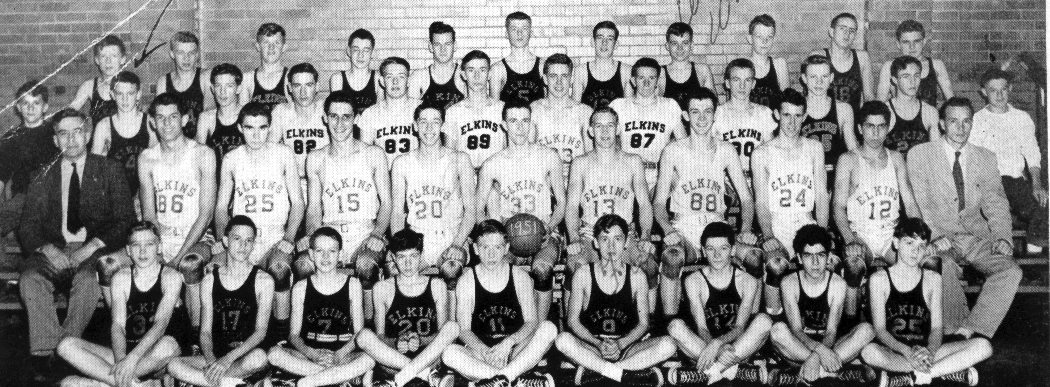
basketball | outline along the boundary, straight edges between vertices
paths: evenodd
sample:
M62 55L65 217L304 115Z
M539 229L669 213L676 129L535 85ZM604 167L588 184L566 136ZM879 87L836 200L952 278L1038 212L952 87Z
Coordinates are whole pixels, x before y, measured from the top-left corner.
M520 213L513 216L507 220L506 225L510 247L510 252L516 256L527 257L535 255L540 249L547 233L544 223L534 215L524 213Z

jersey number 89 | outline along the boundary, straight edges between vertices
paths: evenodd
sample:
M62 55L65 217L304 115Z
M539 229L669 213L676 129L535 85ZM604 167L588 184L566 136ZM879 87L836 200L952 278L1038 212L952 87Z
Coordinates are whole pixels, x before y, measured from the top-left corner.
M489 149L491 140L490 135L487 134L477 135L478 136L472 135L467 137L466 147L470 150L481 149Z

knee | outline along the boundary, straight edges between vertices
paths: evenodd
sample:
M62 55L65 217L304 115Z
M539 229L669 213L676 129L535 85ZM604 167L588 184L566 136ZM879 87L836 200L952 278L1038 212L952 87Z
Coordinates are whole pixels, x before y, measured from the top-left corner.
M863 339L862 341L869 342L874 339L875 335L874 329L870 323L864 322L860 322L854 329L854 336Z
M452 336L457 337L460 331L460 326L457 322L453 321L446 321L442 326L438 334L447 334Z
M667 328L668 332L671 336L681 336L682 333L689 330L688 326L683 320L679 318L675 318L670 321Z
M268 352L266 356L267 360L269 364L277 364L281 362L286 354L286 350L282 347L278 345L271 348Z
M182 274L185 285L195 285L200 283L204 275L204 268L207 263L207 259L203 256L195 253L191 253L184 256L177 265L178 270Z
M571 332L566 331L558 334L555 339L555 345L558 350L563 353L570 349L575 343L575 338Z
M557 327L551 322L547 320L542 320L539 324L533 336L538 338L549 343L554 341L558 334Z
M553 286L553 261L537 256L534 260L532 265L530 274L534 281L535 285L535 290L542 292L546 292L552 290Z
M770 336L775 343L782 343L790 339L793 335L790 328L786 323L782 322L777 322L771 326L770 332Z
M1003 276L1010 284L1014 284L1019 283L1022 278L1023 274L1022 270L1015 262L1011 261L1009 266L1004 270L996 274Z
M259 348L255 348L243 357L242 362L244 370L254 370L264 368L268 363L268 354Z
M181 354L181 350L177 341L172 336L163 336L158 342L154 350L156 353L158 358L165 359L176 357Z
M882 354L878 344L874 343L869 343L862 349L861 353L861 357L865 363L872 364L879 364L883 363Z
M969 350L979 355L982 360L990 357L993 353L993 349L990 341L984 338L979 337L971 339L971 346Z
M752 319L751 325L752 329L757 329L763 332L770 332L772 325L772 320L767 314L763 313L756 313Z
M363 289L367 290L371 290L374 285L378 280L379 272L378 258L380 253L371 250L366 247L359 251L354 258L356 274L362 285Z
M460 358L463 354L464 351L462 346L455 344L450 344L442 353L441 358L443 363L450 366L450 367L454 364L460 364Z
M315 267L308 253L306 252L302 252L297 255L294 261L293 268L297 279L301 279L309 277L315 271Z
M120 261L111 255L107 255L96 260L95 265L95 269L98 275L98 281L100 286L106 287L110 286L113 277L123 266Z
M70 359L74 357L77 351L80 346L81 339L77 337L67 336L62 339L56 347L56 351L60 357L66 359Z
M669 336L662 336L656 339L658 340L656 345L658 353L662 356L659 356L665 358L672 356L678 350L677 345L673 339Z

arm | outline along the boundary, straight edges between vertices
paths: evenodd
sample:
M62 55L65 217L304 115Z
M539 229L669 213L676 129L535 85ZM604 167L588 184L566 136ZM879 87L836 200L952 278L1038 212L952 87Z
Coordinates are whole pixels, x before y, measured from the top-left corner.
M847 147L848 150L854 150L860 147L859 141L857 138L854 122L854 115L855 113L850 105L842 102L836 102L838 115L839 128L843 128L842 130Z
M878 271L872 275L869 285L869 309L872 318L871 322L873 326L877 340L895 352L902 354L905 358L910 360L912 351L910 347L898 341L886 329L885 304L889 294L889 286L888 276L885 271ZM931 315L934 313L931 309Z
M921 214L931 214L933 209L933 204L931 199L930 201L931 183L929 180L929 173L925 170L928 163L924 154L918 153L913 151L911 161L906 163L907 169L907 178L917 205L917 211L914 215L910 214L908 216L918 216Z
M573 100L582 102L583 91L586 85L588 69L586 63L576 65L571 77L572 93Z
M202 104L201 109L207 109L218 108L212 90L211 80L210 79L211 69L202 68L200 69L199 84L200 90L202 90L204 95L203 106Z
M827 227L829 218L829 193L827 189L827 176L822 145L814 141L809 143L809 151L814 154L813 161L815 197L815 216L817 223L823 227Z
M566 213L564 218L568 232L568 243L577 243L580 239L579 231L581 227L580 207L582 200L583 180L583 164L586 158L580 157L573 160L570 165L569 183L567 195ZM573 279L574 284L576 280L574 274ZM576 286L573 286L574 291Z
M771 235L772 227L771 216L771 212L768 206L769 201L767 188L768 179L766 167L766 159L767 148L764 146L760 146L753 152L752 159L753 185L755 194L755 208L759 225L764 233Z
M198 216L188 234L177 256L181 257L189 251L202 237L211 223L216 201L216 182L212 177L216 175L215 154L208 147L198 147L193 151L197 152L195 165L198 169L198 176L200 188L199 196L200 200ZM153 190L144 188L139 189L144 192Z
M218 269L214 269L207 273L201 282L201 290L200 294L201 306L200 314L201 321L199 337L199 342L201 351L208 365L215 361L215 355L214 344L212 339L213 313L213 303L212 292L215 279L219 276Z
M426 76L429 72L426 68L420 68L413 71L408 78L408 92L409 98L416 99L420 99L425 91L424 89L428 84ZM333 90L335 90L336 78L340 73L333 74L332 80ZM455 73L453 77L455 78ZM341 89L341 84L339 86Z
M564 217L566 208L566 192L564 182L563 164L557 152L550 148L546 149L548 156L545 160L547 164L546 180L548 185L551 189L552 196L555 200L555 204L552 213L550 222L547 226L547 230L557 230Z
M106 127L113 125L112 116L105 118L95 125L95 128L92 134L92 144L91 153L105 157L108 153L110 145L110 131ZM104 125L104 123L108 123L110 125Z
M952 83L950 75L943 61L938 59L932 59L933 67L940 76L938 76L938 84L946 100L955 96L952 88Z
M322 156L321 152L307 154L307 161L308 196L306 218L306 228L305 230L308 236L321 227L322 221L322 193L320 168L323 162Z
M667 203L673 187L677 180L677 167L673 153L678 146L674 143L670 143L662 152L660 159L660 163L661 167L658 171L658 178L653 200L651 206L656 223L664 230L666 236L673 232L674 229L671 224L669 213L667 209Z
M694 67L698 69L697 70L698 77L702 86L713 90L714 88L713 77L710 68L710 66L706 64L694 63ZM785 79L779 82L786 85L787 80L784 76ZM784 65L786 69L786 61ZM786 70L782 73L786 74ZM784 88L788 86L780 86Z
M999 240L1004 240L1012 245L1012 225L1009 204L1006 198L995 155L986 150L982 152L971 152L971 156L978 156L980 161L976 163L966 162L971 167L977 166L970 171L968 175L984 180L976 185L984 188L981 191L981 210L987 220L992 234Z
M481 169L477 189L476 200L477 206L475 219L488 219L486 212L488 201L488 197L492 190L493 183L495 183L493 167L493 162L496 156L496 154L484 163ZM488 209L488 211L496 212L495 209Z
M299 170L293 153L291 149L281 145L282 161L284 165L284 174L286 189L288 193L290 202L290 210L285 230L284 240L290 242L294 247L295 241L295 237L301 224L305 210L305 205L301 192L301 187L299 179Z
M706 282L698 271L689 275L684 282L684 291L687 298L689 307L697 327L697 334L709 347L714 340L706 324L706 316L704 310L704 306L707 299ZM722 345L718 344L719 348Z
M864 101L871 101L875 99L875 94L874 89L875 89L873 77L872 78L871 62L867 51L862 51L858 50L857 55L859 63L863 86L863 93Z
M839 338L838 329L840 327L841 317L843 312L845 299L846 285L843 279L837 275L833 274L828 274L832 276L829 286L828 292L829 312L824 339L822 343L826 348L833 349L838 336Z
M778 81L781 91L786 90L790 85L790 78L787 76L779 76L779 74L789 74L787 64L786 58L777 57L779 58L775 58L773 63L778 75Z
M291 294L291 310L289 322L289 334L287 338L289 344L313 362L317 355L315 350L306 345L300 336L302 328L305 294L307 283L306 281L299 281L293 286Z
M781 294L783 310L792 333L794 337L802 343L809 351L813 351L823 344L814 340L804 333L804 326L798 304L801 290L799 286L798 275L787 275L781 278ZM835 340L834 335L830 339ZM830 329L830 319L828 326Z
M22 217L19 223L18 235L22 240L22 247L28 252L38 252L48 246L53 247L52 243L47 240L45 231L48 215L49 182L52 176L46 173L39 172L33 174L32 182L28 189L26 199L22 207ZM60 174L60 164L56 162L46 166L51 172ZM57 194L51 191L51 195Z
M251 101L251 98L254 91L254 88L256 71L251 71L244 74L243 79L238 90L238 103L242 104L246 104Z
M390 280L385 280L376 284L373 289L373 302L374 308L373 321L376 335L383 343L392 348L396 348L397 339L389 338L386 337L386 315L393 297L394 292L393 285ZM437 294L442 292L433 292L435 299L435 304L439 306L442 304L437 304Z
M447 300L448 296L447 287L445 281L439 278L431 278L428 284L433 290L434 286L443 291L431 291L435 302L435 308L439 326L443 326L446 322L450 321L450 312Z
M406 187L407 183L405 179L405 156L398 156L394 161L391 172L390 191L390 202L401 204L391 206L389 225L391 230L395 232L405 228L407 214L405 205L406 201ZM466 200L462 201L466 204Z
M164 336L169 322L176 304L179 300L183 284L183 278L176 270L162 266L161 270L165 272L163 277L162 290L163 296L157 308L156 313L153 317L153 324L149 331L144 335L136 346L128 355L129 358L141 359L144 356L154 347L155 343Z
M852 174L855 167L857 165L855 153L851 151L842 155L837 162L836 169L833 196L832 214L837 228L847 244L855 241L859 238L849 227L847 208L851 189L850 183L852 179ZM912 213L909 208L908 213Z
M348 284L350 296L349 295L350 311L353 327L353 338L336 351L336 359L346 359L349 355L356 347L357 335L364 329L363 294L361 284L357 278L350 276Z
M329 80L330 92L333 92L342 90L342 73L338 71L331 75Z
M214 211L215 229L217 234L221 233L225 229L230 217L230 212L229 207L231 203L234 186L233 170L230 164L230 152L223 159L227 162L222 163L219 182L219 188Z
M628 98L633 97L634 93L634 87L632 86L631 69L632 66L618 66L620 73L620 77L622 85L624 92L624 98Z
M504 341L516 346L528 342L529 338L534 334L538 326L539 322L536 311L536 303L534 293L533 281L525 271L517 267L510 267L514 272L514 277L516 293L521 309L524 325L516 332L508 336Z
M70 102L69 107L79 111L90 99L93 92L94 83L93 79L88 79L82 83L78 89L72 101Z
M679 120L672 120L671 127L671 132L672 136L676 139L684 139L687 137L685 128L682 120L678 119ZM683 112L679 109L679 105L676 103L671 105L675 108L672 110L676 113L675 115L680 117L683 116Z
M617 341L620 348L626 348L630 345L638 341L648 333L650 327L649 316L649 308L648 304L649 298L649 291L648 284L645 273L640 269L629 266L626 267L633 272L631 277L633 297L637 303L638 324L626 335Z
M632 173L632 183L638 210L640 231L639 240L648 245L650 242L650 236L653 224L653 208L652 203L648 200L651 196L648 188L648 184L645 179L644 166L643 168L641 157L635 155L631 157L632 161L631 165Z
M475 306L474 277L474 273L473 269L465 269L463 273L458 280L456 285L457 305L457 320L460 324L459 338L468 348L479 350L486 351L490 348L485 345L471 329L472 322Z
M568 310L566 312L566 322L570 330L577 338L594 346L597 348L601 348L602 341L585 328L580 319L580 315L584 308L584 302L590 298L591 280L589 266L584 266L576 270L572 278L572 291L570 295Z
M157 80L155 83L156 90L155 95L159 95L165 92L166 90L166 75L161 75ZM203 89L201 90L205 90L207 89Z
M214 131L215 117L218 113L217 111L209 111L202 112L196 123L197 129L195 136L196 141L201 144L206 144L208 138L212 133Z
M490 68L490 96L498 99L505 84L507 75L506 70L506 66L503 65L503 60L498 61L494 61Z
M475 173L468 155L462 152L457 152L458 181L460 185L461 200L463 207L463 216L455 238L452 245L458 246L462 246L466 241L471 230L475 223L478 203L475 199Z
M896 152L890 152L890 161L894 163L898 185L898 190L900 194L902 203L905 209L906 214L910 217L921 217L921 213L918 205L908 177L909 172L902 156Z
M738 290L741 294L741 303L738 310L734 328L719 338L723 343L733 343L743 334L749 325L752 314L754 308L750 307L754 304L758 289L758 283L756 279L745 272L741 271L736 271L736 284Z
M920 101L924 106L922 107L923 121L929 133L931 142L938 140L941 136L939 126L939 115L936 107L930 105ZM894 114L890 116L895 119L896 115Z
M273 280L271 276L263 272L256 273L256 286L255 291L258 307L254 329L251 335L238 346L217 361L230 365L258 346L266 336L273 298L274 288Z
M928 348L931 354L936 354L939 347L941 346L943 337L942 322L942 291L941 278L939 274L932 272L927 272L926 278L929 280L924 283L924 293L929 293L929 303L931 315L931 322L930 333L928 339Z
M743 173L739 158L731 151L727 151L723 160L726 160L726 169L731 181L735 187L745 187L745 189L738 189L737 192L741 205L741 220L740 233L752 233L751 227L753 223L755 204L754 200L749 189ZM729 145L721 142L718 147L725 147L729 150Z
M141 212L142 220L151 222L157 225L157 218L155 196L156 193L153 182L153 177L150 172L148 159L147 154L151 150L146 150L138 157L137 162L138 178L140 186L139 194L140 198Z
M885 61L881 67L876 93L876 98L880 101L888 101L890 97L890 93L893 87L891 83L891 61Z
M111 296L112 304L110 309L111 313L111 347L113 351L114 359L114 363L118 363L127 356L126 337L127 304L130 286L132 282L130 269L126 268L121 270L112 277L111 292Z
M370 147L374 156L371 158L373 162L373 179L375 183L380 202L379 210L377 215L376 224L373 234L382 235L388 228L390 223L391 207L390 178L386 155L377 147Z

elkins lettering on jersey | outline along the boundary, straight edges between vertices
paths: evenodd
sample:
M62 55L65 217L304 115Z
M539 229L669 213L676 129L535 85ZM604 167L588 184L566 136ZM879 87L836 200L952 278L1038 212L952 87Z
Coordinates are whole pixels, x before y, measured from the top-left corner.
M928 318L929 310L918 305L898 305L894 307L886 307L886 313L889 318L904 318L902 319L916 318L923 319Z
M826 328L827 314L822 311L816 310L806 310L808 311L803 311L804 315L804 321L819 323L820 326L818 328L822 329ZM820 333L813 329L807 327L803 330L807 331L804 333Z
M376 130L376 138L380 138L388 136L399 135L418 135L411 125L397 125L395 126L386 127Z
M411 307L399 310L398 310L387 316L390 323L396 325L401 321L412 318L424 318L432 320L436 318L434 309L429 307Z
M500 194L504 199L508 200L519 191L524 190L539 192L546 192L546 184L542 182L538 182L534 180L521 180L509 185L500 187Z
M861 205L871 200L881 197L886 197L894 199L898 198L898 192L895 188L888 186L875 186L870 190L862 192L856 197L857 203Z
M591 202L596 200L596 198L603 196L614 196L626 200L630 200L633 191L627 188L617 186L601 185L600 186L586 190L584 194L584 202Z
M319 320L326 320L344 325L348 323L349 316L348 316L340 310L335 308L323 308L314 311L305 317L306 321L314 325Z
M737 304L721 304L714 307L705 307L705 316L707 316L708 321L714 321L717 326L719 324L727 326L733 324L734 321L737 314L738 306ZM710 327L716 330L720 330L723 326Z
M277 194L281 194L284 190L284 186L283 182L279 182L267 179L250 179L238 182L236 189L237 195L245 195L250 191L258 189L265 190L270 190Z
M631 121L624 124L624 132L639 131L651 131L660 133L664 133L666 130L666 125L662 123L658 122L650 121Z
M133 315L149 315L149 320L150 322L154 321L155 315L157 308L157 302L151 302L147 303L128 304L128 308L126 314L130 316Z
M461 127L461 136L473 131L485 130L493 132L498 132L504 130L502 125L498 123L492 121L486 120L476 120L466 124Z
M192 197L197 193L197 188L191 187L183 181L177 180L162 180L159 184L155 184L155 190L161 193L166 193L170 191Z
M413 190L408 194L406 202L415 202L426 196L437 197L444 201L450 200L453 191L448 190L444 187L432 185L424 185L419 189Z
M722 192L722 183L710 179L702 178L697 178L699 179L683 182L680 186L683 193L689 193L698 190L703 189L707 189Z
M572 136L558 133L560 134L552 134L538 138L538 143L548 147L552 147L563 144L568 147L582 148L582 139Z
M769 184L773 190L778 190L783 186L795 184L796 185L802 185L808 188L813 188L813 182L810 176L797 173L793 173L786 176L778 177Z
M216 300L215 309L223 311L236 311L242 313L249 313L253 311L251 306L239 299L231 298L224 298Z
M285 134L285 138L314 138L325 137L326 129L318 129L290 129L286 130Z
M748 128L743 128L734 130L723 134L723 141L728 141L740 138L744 138L753 139L759 142L763 141L762 140L762 133L756 129Z
M484 320L488 320L495 317L497 318L502 317L511 320L517 317L518 311L508 307L500 305L493 305L485 308L480 311L479 314L480 319Z
M622 310L611 308L603 308L588 314L587 318L592 322L599 323L605 321L613 321L621 326L626 324L628 317Z
M365 192L372 192L375 184L372 182L351 177L349 178L343 178L328 184L328 187L324 191L325 194L330 197L335 197L341 190L354 188L363 190Z

